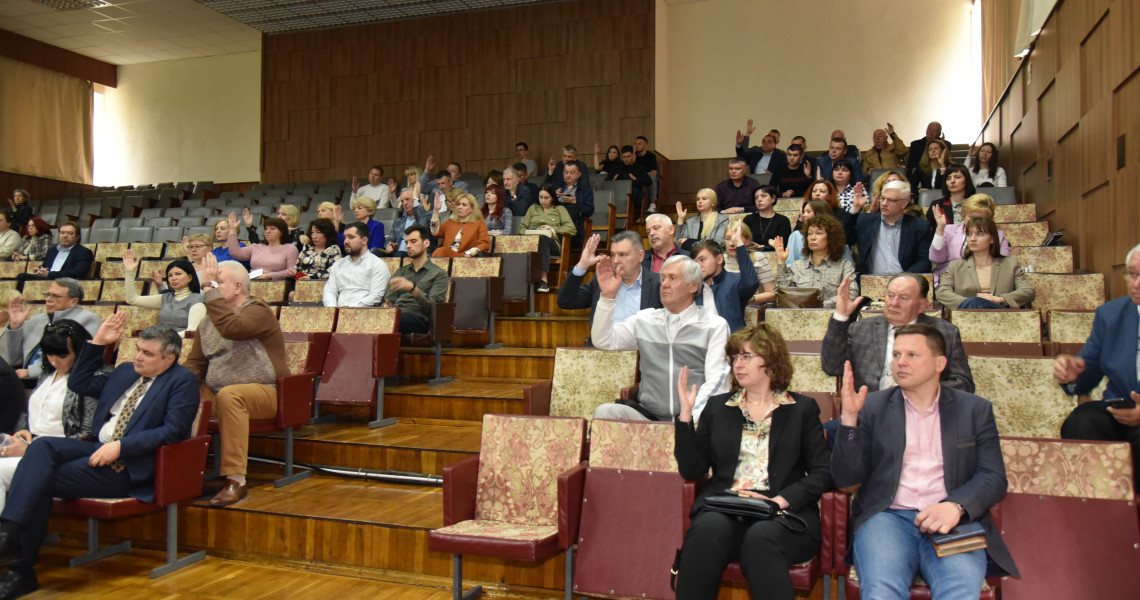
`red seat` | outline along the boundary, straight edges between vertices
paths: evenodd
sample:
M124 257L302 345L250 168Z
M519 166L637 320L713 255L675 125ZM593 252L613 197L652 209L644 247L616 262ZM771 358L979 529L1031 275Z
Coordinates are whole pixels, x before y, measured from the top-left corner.
M88 549L86 554L71 559L70 565L75 567L129 550L132 544L129 540L99 549L99 519L118 519L165 510L167 525L167 562L151 570L150 578L156 578L205 559L205 551L199 551L178 559L178 504L201 495L210 438L205 433L207 419L201 417L210 413L210 403L205 401L200 404L199 418L195 422L194 437L157 448L155 457L154 502L143 502L135 498L55 500L54 511L60 514L86 517L88 521Z
M396 423L396 418L383 418L384 378L396 375L401 339L398 329L400 313L399 308L341 308L337 320L336 331L332 334L318 388L316 400L322 403L349 404L368 404L374 406L375 418L369 422L370 427L380 427Z

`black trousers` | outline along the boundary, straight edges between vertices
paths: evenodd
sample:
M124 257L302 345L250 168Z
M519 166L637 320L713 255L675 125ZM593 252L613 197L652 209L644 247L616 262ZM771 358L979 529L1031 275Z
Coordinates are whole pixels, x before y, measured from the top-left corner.
M1134 465L1140 465L1140 427L1121 425L1101 403L1089 402L1077 406L1064 421L1061 428L1062 439L1104 441L1125 441L1130 443ZM1135 490L1140 491L1140 478L1134 477Z
M544 274L550 270L550 261L552 256L560 254L560 249L557 242L554 239L547 236L539 236L539 249L542 265L541 269Z
M405 334L414 334L412 333L424 334L429 333L429 319L409 312L401 311L400 317L399 328L400 333Z
M820 544L806 533L795 533L775 521L761 521L745 523L720 513L703 511L694 518L683 542L681 562L677 582L677 600L704 600L716 598L724 570L731 561L739 560L753 600L766 599L790 600L795 597L788 566L809 560L819 553Z

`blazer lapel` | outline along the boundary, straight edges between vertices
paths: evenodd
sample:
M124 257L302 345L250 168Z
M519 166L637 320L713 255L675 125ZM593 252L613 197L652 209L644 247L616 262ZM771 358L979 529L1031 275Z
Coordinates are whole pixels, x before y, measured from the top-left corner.
M972 283L973 287L972 289L979 291L982 289L978 275L975 262L972 258L963 262L965 268L970 279L967 283L967 286ZM993 289L992 284L990 289ZM991 283L992 281L992 274L991 276ZM991 268L991 274L993 271ZM968 286L966 289L970 289Z
M872 342L870 350L873 354L873 360L871 364L874 366L874 373L867 376L874 380L877 384L881 379L882 374L886 367L886 347L889 328L889 324L884 317L879 317L874 320L874 328Z
M958 487L958 480L956 471L957 463L957 457L958 423L956 409L956 399L948 387L942 385L939 403L939 411L943 460L944 483L948 491Z
M896 489L901 476L902 464L906 446L906 436L904 399L900 388L895 388L891 394L887 405L888 429L884 438L889 441L891 453L891 465ZM891 496L893 501L894 492Z
M155 405L160 403L155 399L164 393L166 371L153 380L143 397L139 399L139 406L133 413L131 418L123 434L129 433L136 424L140 422L143 416L153 409Z

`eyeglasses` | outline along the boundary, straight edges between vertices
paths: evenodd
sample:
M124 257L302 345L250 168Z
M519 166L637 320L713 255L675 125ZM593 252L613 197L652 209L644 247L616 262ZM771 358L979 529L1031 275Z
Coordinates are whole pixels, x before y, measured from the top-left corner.
M730 364L735 364L738 360L742 360L745 362L750 362L754 359L758 358L762 358L762 356L757 354L747 353L737 353L739 354L726 355L726 361Z
M50 293L45 293L45 300L50 300L57 301L67 299L69 296Z
M192 244L187 247L191 250L198 250L207 248L207 246L203 244Z

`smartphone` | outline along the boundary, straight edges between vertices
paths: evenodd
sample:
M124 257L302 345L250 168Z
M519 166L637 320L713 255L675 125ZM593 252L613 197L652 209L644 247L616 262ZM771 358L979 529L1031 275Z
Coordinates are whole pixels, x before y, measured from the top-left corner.
M1119 409L1131 409L1136 407L1136 402L1130 398L1105 398L1102 402L1106 405L1104 406Z

